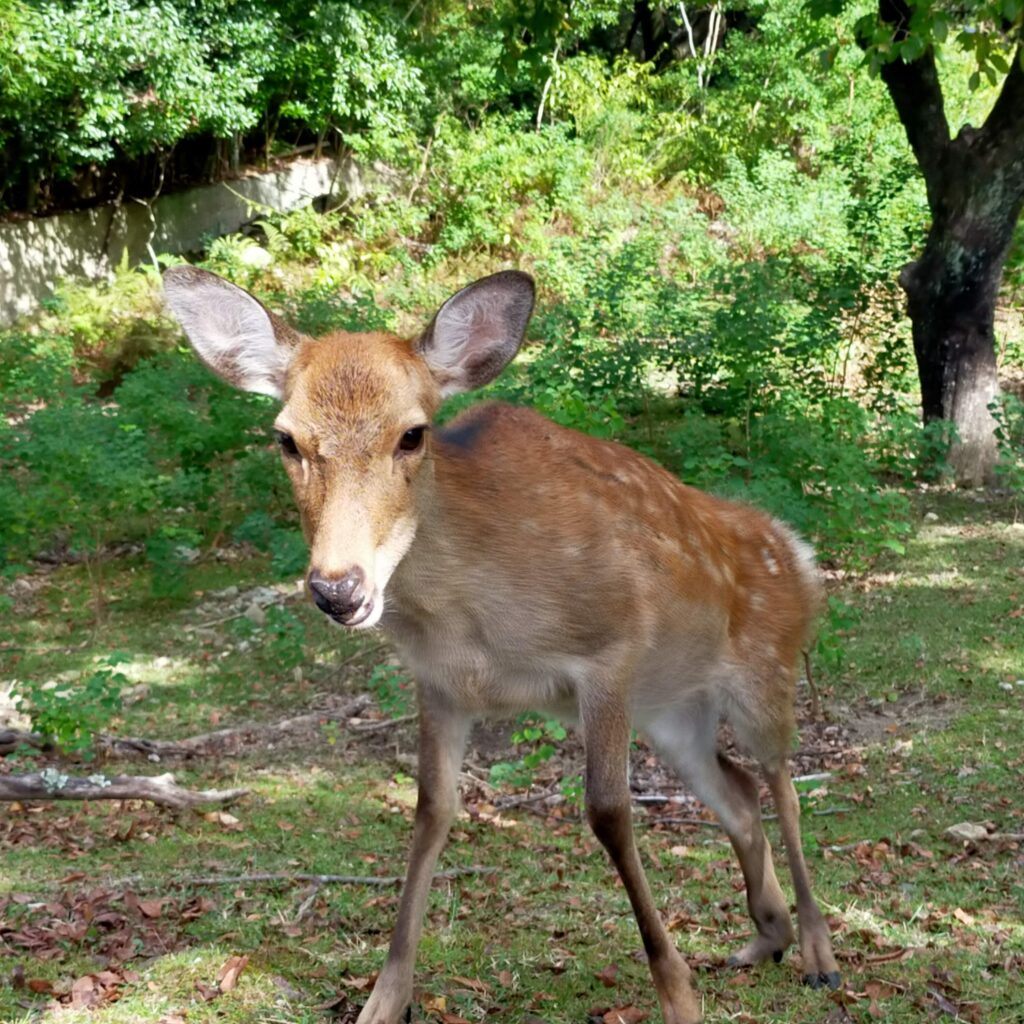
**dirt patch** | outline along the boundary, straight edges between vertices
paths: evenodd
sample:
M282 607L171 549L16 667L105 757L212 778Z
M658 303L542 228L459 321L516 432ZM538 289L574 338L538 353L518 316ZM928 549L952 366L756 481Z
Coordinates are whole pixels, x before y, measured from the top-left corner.
M867 700L835 711L842 716L852 745L866 745L879 743L885 739L944 729L957 714L960 708L959 703L941 695L913 693L899 695L892 701L879 699Z

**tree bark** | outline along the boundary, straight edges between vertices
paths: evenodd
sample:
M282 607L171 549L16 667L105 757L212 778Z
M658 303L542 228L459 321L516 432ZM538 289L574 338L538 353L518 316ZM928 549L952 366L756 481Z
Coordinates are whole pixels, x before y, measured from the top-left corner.
M915 61L892 60L880 70L925 180L932 221L923 253L901 271L900 282L907 295L925 424L943 419L956 429L947 457L957 483L975 487L991 481L997 456L994 420L988 406L999 396L994 326L995 310L1005 260L1024 201L1024 73L1019 45L997 102L980 130L967 125L951 139L933 50L929 48ZM896 42L906 37L911 12L905 0L879 0L880 20L892 26Z

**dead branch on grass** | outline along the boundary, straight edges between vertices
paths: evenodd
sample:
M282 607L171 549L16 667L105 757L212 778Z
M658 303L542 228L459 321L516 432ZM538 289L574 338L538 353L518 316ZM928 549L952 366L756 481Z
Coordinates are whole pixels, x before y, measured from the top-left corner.
M359 734L365 734L383 731L396 726L416 720L418 717L418 713L413 713L389 719L385 719L366 723L352 724L349 727L352 732Z
M267 740L287 733L301 731L328 721L346 721L355 716L370 704L370 695L360 695L339 708L309 713L269 723L244 725L222 729L178 740L155 740L142 737L118 736L100 733L92 740L95 749L109 759L140 757L156 762L166 759L186 759L215 754L222 756L250 748L254 743ZM55 749L39 734L13 730L2 730L0 734L0 756L10 753L24 745L46 750Z
M328 721L345 721L355 716L370 704L370 696L363 694L336 709L319 711L263 724L250 724L218 730L175 741L150 740L138 737L120 737L103 735L97 739L97 747L110 757L125 756L141 756L157 761L167 757L183 759L213 754L224 755L250 746L254 743L291 732L302 731Z
M255 873L244 875L203 877L193 877L177 880L181 884L199 886L227 884L242 884L276 882L308 882L316 885L337 884L385 887L399 885L404 882L404 876L362 876L298 873ZM448 880L468 875L492 874L498 872L496 867L469 866L437 872L433 875L434 880Z
M195 791L178 786L170 774L152 777L96 774L86 777L69 776L52 768L39 772L20 775L0 776L0 801L107 800L145 800L176 809L184 809L210 803L230 803L247 794L248 789L210 790Z

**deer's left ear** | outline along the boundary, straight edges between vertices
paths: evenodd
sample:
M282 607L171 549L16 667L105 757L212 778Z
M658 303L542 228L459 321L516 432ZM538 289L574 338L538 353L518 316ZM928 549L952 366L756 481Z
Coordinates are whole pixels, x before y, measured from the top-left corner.
M444 396L478 388L494 379L512 359L520 347L534 304L535 292L533 280L529 275L516 271L503 271L480 280L459 291L442 306L415 346L429 368Z
M182 326L197 355L210 369L228 383L242 390L283 398L287 370L300 336L270 312L249 293L213 273L186 265L168 268L163 275L165 297L169 307Z

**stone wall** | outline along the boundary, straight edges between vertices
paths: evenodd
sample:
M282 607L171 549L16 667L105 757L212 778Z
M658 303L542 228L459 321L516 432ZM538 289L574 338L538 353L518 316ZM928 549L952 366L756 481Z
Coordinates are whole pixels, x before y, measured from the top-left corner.
M154 258L154 254L190 252L202 248L205 239L235 232L250 221L266 215L267 210L290 211L332 194L358 194L363 190L357 166L349 162L296 160L275 171L257 174L161 197L149 204L131 200L87 210L0 223L0 326L7 326L52 293L62 278L98 279L107 276L127 252L131 265Z

